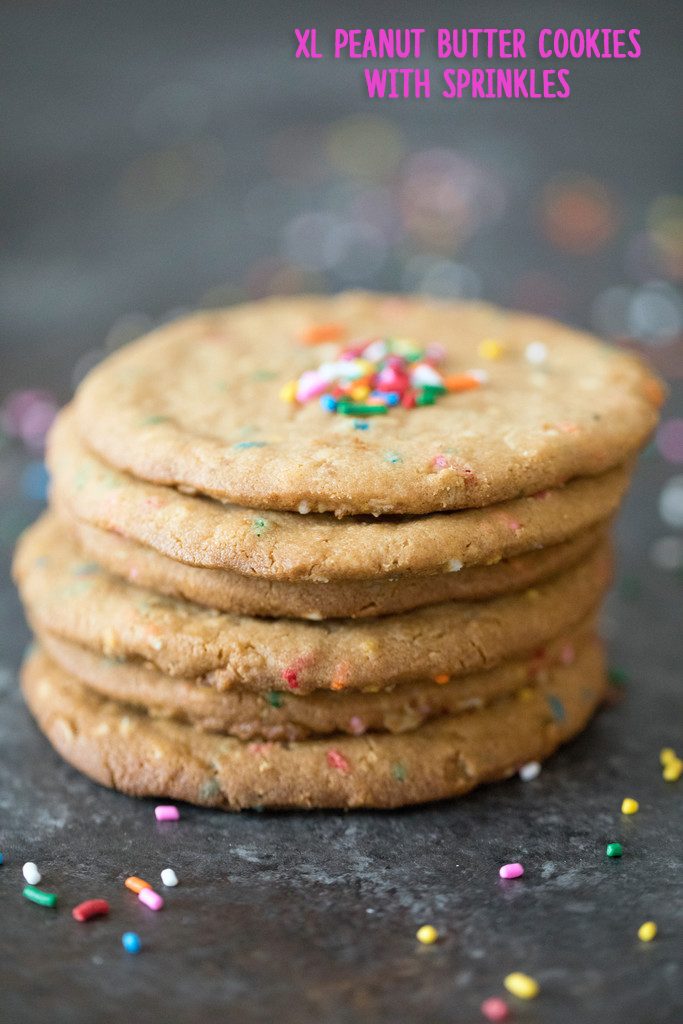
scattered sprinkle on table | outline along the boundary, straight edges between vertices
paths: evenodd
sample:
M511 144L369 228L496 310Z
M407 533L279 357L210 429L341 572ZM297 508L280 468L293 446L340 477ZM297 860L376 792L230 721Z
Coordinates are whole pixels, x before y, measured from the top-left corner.
M125 932L122 936L121 941L125 951L132 954L137 954L141 948L141 941L139 935L134 932Z
M156 820L161 822L172 821L177 821L180 817L180 813L178 809L175 805L158 805L155 809L155 814Z
M662 776L665 781L670 782L674 782L678 781L683 773L683 761L674 754L674 757L667 761L663 768Z
M664 766L672 761L677 759L677 755L673 748L667 747L661 749L659 756L660 764Z
M138 895L143 889L151 889L151 885L143 879L136 876L129 876L124 882L125 887Z
M166 868L161 871L161 880L164 886L169 887L174 887L178 885L178 879L176 874L172 868Z
M40 889L32 885L27 885L23 890L23 896L28 900L41 906L53 908L57 902L57 895Z
M4 855L1 851L0 853L0 864L1 866L4 862Z
M482 1003L480 1009L482 1014L491 1022L498 1022L506 1020L509 1016L509 1008L503 999L496 997L490 997Z
M22 873L25 880L29 885L34 886L38 885L42 878L41 874L35 863L31 862L26 862L22 868Z
M150 909L154 911L158 911L162 909L164 905L164 901L162 897L151 888L143 888L138 894L138 900Z
M95 917L104 916L109 913L109 903L103 899L96 898L89 900L83 902L72 909L72 917L79 922L85 922Z
M431 925L423 925L416 931L416 937L419 942L426 945L434 944L437 940L439 936L437 929Z
M646 921L638 928L638 938L643 942L649 942L653 940L657 934L657 926L655 922L651 921Z
M521 972L512 972L505 977L504 982L505 988L512 994L521 999L530 999L535 998L538 994L540 989L538 983L531 977Z
M541 771L541 764L537 761L531 761L522 766L519 770L519 777L523 782L531 781L538 777Z
M617 842L607 843L606 849L606 853L607 857L612 858L617 858L621 857L623 852L623 848L621 844Z
M517 862L512 863L508 863L501 866L499 870L499 876L503 879L512 879L520 877L524 874L524 868L522 864Z
M621 806L621 812L626 815L632 815L638 812L639 808L639 804L637 800L628 797L623 799Z

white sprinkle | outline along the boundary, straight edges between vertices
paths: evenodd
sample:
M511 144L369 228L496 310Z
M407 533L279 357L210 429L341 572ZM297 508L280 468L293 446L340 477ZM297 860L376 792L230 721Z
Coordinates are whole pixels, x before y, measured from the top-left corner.
M463 567L463 562L457 559L451 559L447 564L449 572L456 572L460 571Z
M541 766L539 762L535 761L531 761L523 765L519 770L519 776L522 781L531 781L538 777L541 771Z
M310 511L310 504L305 501L301 501L298 506L298 512L301 514L308 514Z
M22 872L26 882L30 885L37 885L40 883L42 876L35 863L31 862L28 862L23 865Z
M178 879L175 872L170 868L166 868L161 871L161 880L164 886L169 887L174 887L178 885Z
M541 342L532 342L525 347L525 357L528 362L536 366L544 364L546 362L548 353L546 345Z
M659 497L659 510L662 520L670 526L676 528L683 528L683 475L678 475L669 479L662 490Z

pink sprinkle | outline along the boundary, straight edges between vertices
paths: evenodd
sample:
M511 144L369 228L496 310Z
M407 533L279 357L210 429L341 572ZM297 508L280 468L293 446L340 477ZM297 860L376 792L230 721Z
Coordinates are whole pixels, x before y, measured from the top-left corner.
M500 877L504 879L511 879L519 877L524 874L524 867L519 863L510 863L502 866L499 870Z
M575 650L572 644L568 643L563 646L563 647L560 653L560 659L562 664L567 665L573 664L575 657Z
M516 520L509 518L507 520L507 526L511 531L516 532L521 529L521 524Z
M482 1013L489 1021L496 1022L502 1021L507 1019L509 1015L509 1009L506 1003L501 999L497 997L490 997L483 1002L480 1008Z
M162 909L164 905L163 897L150 888L144 888L139 892L138 897L139 901L145 905L150 909L154 911L158 911Z
M155 808L155 816L157 821L179 821L180 815L178 808L173 805L160 805Z
M287 684L289 689L292 690L298 689L299 684L296 670L292 667L284 669L282 673L282 678Z
M350 768L348 760L338 751L334 749L330 749L327 753L326 758L329 766L343 773L349 772Z
M362 735L366 730L365 722L358 716L353 716L350 718L349 725L350 731L355 735Z
M443 469L448 467L449 463L447 456L443 454L438 454L432 458L431 463L435 468Z
M532 498L538 500L544 500L548 498L551 492L547 489L537 492L531 496Z

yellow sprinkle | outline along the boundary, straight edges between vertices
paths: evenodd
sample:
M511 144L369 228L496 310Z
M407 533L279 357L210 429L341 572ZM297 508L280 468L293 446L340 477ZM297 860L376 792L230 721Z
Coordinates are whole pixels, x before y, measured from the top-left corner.
M664 766L672 761L676 760L677 758L676 752L671 748L662 748L659 755L660 764Z
M639 802L632 798L626 798L622 801L621 810L622 814L631 815L637 813L639 809Z
M297 383L296 381L291 381L284 385L280 392L280 399L285 402L290 403L294 402L296 397Z
M657 933L657 926L655 922L651 921L646 921L638 928L638 938L643 942L649 942L653 940Z
M362 401L367 398L370 393L370 389L365 385L356 385L351 389L350 394L351 398L355 401Z
M505 988L512 994L521 999L531 999L536 997L539 992L539 985L534 979L520 972L513 972L505 977L504 982Z
M449 683L449 675L445 674L439 674L434 677L435 684L443 685Z
M525 687L520 690L518 694L518 698L522 701L527 702L531 700L534 696L534 689L531 687Z
M360 358L353 361L354 367L359 371L362 376L369 376L375 372L375 365L369 360Z
M432 944L436 942L438 938L438 931L431 925L423 925L416 931L416 937L419 942L423 944Z
M673 782L678 781L683 773L683 760L676 757L665 765L662 775L664 780L668 782Z
M504 352L504 347L500 342L494 339L486 339L481 342L478 351L480 356L485 359L490 360L496 360L500 359Z

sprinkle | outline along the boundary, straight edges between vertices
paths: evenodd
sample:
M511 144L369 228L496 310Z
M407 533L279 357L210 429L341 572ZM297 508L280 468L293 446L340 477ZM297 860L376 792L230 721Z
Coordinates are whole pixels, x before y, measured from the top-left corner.
M358 716L352 716L349 721L349 730L354 735L362 735L366 730L366 725L362 718Z
M327 751L326 758L328 765L333 768L344 774L348 773L350 769L349 763L345 756L335 749L331 749Z
M539 992L539 985L533 978L521 972L513 972L506 976L503 983L506 989L512 994L521 999L531 999L536 997Z
M40 883L42 876L36 864L32 862L28 862L23 865L22 872L24 878L30 886L35 886Z
M398 453L394 452L387 452L384 457L385 461L392 464L396 464L402 462L402 458Z
M28 900L42 906L53 908L57 902L57 898L56 894L47 892L32 885L27 885L23 890L23 896Z
M439 934L436 928L431 925L423 925L416 931L416 937L419 942L426 945L434 944L438 940Z
M538 366L544 364L547 359L548 351L546 345L541 342L532 342L527 345L524 352L525 358L530 364Z
M444 685L448 683L450 679L450 675L442 673L435 676L433 681L439 685Z
M665 766L673 761L677 760L677 756L675 751L671 748L662 748L659 755L660 765Z
M353 423L354 429L363 431L368 430L369 424L366 422L359 420Z
M297 674L296 670L292 667L284 669L282 673L282 678L288 685L289 689L293 690L298 689L299 685Z
M391 772L394 779L400 782L406 781L407 773L404 763L398 762L392 765Z
M72 917L79 922L85 922L95 917L108 915L110 909L109 904L105 899L92 899L83 902L72 909Z
M662 776L665 781L670 782L674 782L678 781L683 773L683 760L676 758L668 762L663 769Z
M639 804L637 800L627 797L622 801L621 808L622 814L628 815L632 815L638 812L639 808Z
M479 356L485 359L494 361L500 359L504 352L504 347L499 341L492 339L485 339L480 344L478 350Z
M155 816L157 821L177 821L180 817L180 813L177 807L173 805L158 805L155 809Z
M136 954L141 950L142 943L138 934L134 932L125 932L122 936L121 941L124 949L127 953Z
M523 782L531 781L538 777L541 771L541 764L537 761L531 761L522 766L519 770L519 777Z
M617 668L610 668L608 672L608 678L611 685L618 686L624 686L628 681L628 675L623 669Z
M284 702L284 698L281 692L277 691L269 691L266 696L266 700L269 705L275 708L280 708Z
M653 940L657 934L657 926L655 922L651 921L647 921L640 926L637 933L641 942L649 942Z
M512 879L520 877L524 874L524 868L521 863L516 862L514 863L509 863L501 866L499 870L499 876L504 879Z
M1 851L0 853L0 864L1 866L4 862L4 855Z
M266 446L266 442L260 441L243 441L234 444L233 448L237 450L243 450L255 448L261 448Z
M252 523L251 530L257 537L261 537L265 533L268 528L268 521L261 517L256 517Z
M169 421L169 417L164 415L155 414L143 418L140 422L140 426L147 426L158 425Z
M135 893L138 894L143 890L152 887L146 881L136 876L130 876L125 880L124 884L126 888Z
M549 694L547 696L547 700L553 715L556 721L561 722L565 720L565 710L562 702L556 695Z
M162 909L164 904L164 900L160 895L150 888L143 888L138 895L139 901L153 911L158 911Z
M340 351L334 359L322 362L317 368L304 371L298 379L287 384L280 393L282 401L304 404L317 398L322 408L331 413L357 417L382 416L395 407L413 408L432 404L449 390L446 381L437 367L447 354L441 346L430 345L423 349L410 340L400 339L376 338L361 341ZM454 376L451 380L451 391L465 391L481 386L482 381L473 372Z
M482 1015L492 1022L498 1022L506 1020L509 1015L509 1008L505 1001L497 997L490 997L483 1002L480 1008Z
M457 559L451 559L447 564L447 572L458 572L462 569L464 564L461 560Z
M477 389L481 387L482 383L479 379L472 374L457 374L449 375L443 378L443 382L447 390L454 393Z
M178 885L178 879L176 874L172 868L166 868L161 871L160 877L163 885L167 887L174 887Z
M343 324L335 323L311 324L300 333L299 338L302 344L309 345L316 345L325 342L342 340L346 333L346 329Z
M623 848L621 844L617 842L607 843L606 849L606 853L607 857L612 858L617 858L621 857L623 852Z

